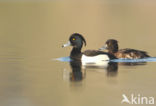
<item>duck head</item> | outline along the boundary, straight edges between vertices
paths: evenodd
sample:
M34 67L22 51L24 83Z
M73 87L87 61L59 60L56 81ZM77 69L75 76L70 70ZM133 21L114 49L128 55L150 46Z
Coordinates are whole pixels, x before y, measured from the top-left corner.
M98 50L102 50L107 49L109 51L107 52L114 53L118 51L118 41L114 39L110 39L106 41L105 45L101 48Z
M73 46L73 48L76 48L81 49L84 43L85 47L86 45L86 41L82 35L78 33L74 33L69 37L69 41L61 47Z

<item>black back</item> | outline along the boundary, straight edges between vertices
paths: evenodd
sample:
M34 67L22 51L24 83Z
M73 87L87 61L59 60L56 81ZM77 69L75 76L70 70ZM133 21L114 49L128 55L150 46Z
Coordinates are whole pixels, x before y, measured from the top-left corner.
M110 59L115 59L117 58L113 55L102 51L96 50L87 50L83 52L84 55L89 56L96 56L102 54L108 55Z

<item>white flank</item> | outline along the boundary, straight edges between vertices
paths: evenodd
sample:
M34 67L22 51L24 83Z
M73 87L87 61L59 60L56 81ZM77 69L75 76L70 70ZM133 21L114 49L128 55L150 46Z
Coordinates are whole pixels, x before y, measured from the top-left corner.
M82 60L82 65L94 65L97 66L95 65L100 66L107 66L109 61L109 57L106 55L101 55L103 54L95 56L90 56L82 55L81 62Z

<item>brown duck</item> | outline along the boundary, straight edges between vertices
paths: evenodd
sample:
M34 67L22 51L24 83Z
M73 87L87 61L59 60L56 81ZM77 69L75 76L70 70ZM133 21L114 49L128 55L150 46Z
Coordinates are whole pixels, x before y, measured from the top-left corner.
M105 45L101 48L99 49L102 50L107 49L109 53L114 55L116 58L123 58L134 59L138 59L143 58L150 57L147 53L147 52L139 50L132 49L128 48L123 49L119 49L118 45L118 41L114 39L110 39L106 41Z

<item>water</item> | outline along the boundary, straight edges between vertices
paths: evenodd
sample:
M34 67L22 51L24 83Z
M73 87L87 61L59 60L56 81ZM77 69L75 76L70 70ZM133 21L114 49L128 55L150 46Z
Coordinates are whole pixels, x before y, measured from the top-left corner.
M81 63L70 63L68 57L72 48L61 48L62 44L66 43L71 33L78 32L85 36L87 42L87 46L83 47L83 51L87 49L97 49L103 45L107 39L113 38L119 41L120 48L133 48L147 51L152 57L156 57L156 41L155 43L156 27L156 16L155 12L156 8L156 2L144 0L126 1L119 0L117 3L112 0L104 0L82 1L76 2L72 0L66 1L42 1L38 2L34 0L29 2L25 1L11 1L7 0L7 1L0 2L0 11L1 15L0 20L0 85L0 106L89 106L118 106L122 105L127 106L130 104L121 104L122 94L126 94L128 96L132 94L147 96L152 96L156 98L156 87L155 83L156 67L155 58L149 58L145 60L139 60L138 64L128 64L133 63L132 60L126 60L127 64L122 64L124 60L113 60L114 62L107 67L103 68L93 67L84 67L79 64ZM65 57L66 62L54 60L61 57Z
M81 76L84 76L82 72L83 72L84 69L85 71L84 75L85 73L86 75L86 69L98 69L96 70L100 69L106 71L107 74L105 75L109 76L113 76L117 75L118 69L119 66L121 65L126 66L130 66L132 67L138 65L146 65L148 61L149 62L156 62L156 58L155 57L151 57L139 59L114 59L107 61L103 61L103 62L105 65L100 66L92 64L86 65L83 66L81 62L79 61L75 61L71 59L69 58L71 57L63 57L59 58L53 59L56 60L63 62L69 62L71 69L71 73L68 72L66 73L68 74L64 73L64 77L73 81L79 81L80 79L80 81L84 78ZM73 75L71 77L70 73L71 74Z
M156 62L156 57L146 57L148 58L136 59L126 59L122 58L118 59L113 59L109 61L111 62L120 62L118 63L127 62L135 63L144 62ZM70 62L71 60L69 56L68 57L64 57L53 59L56 60L64 62Z

